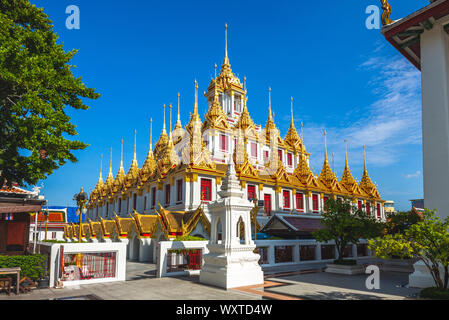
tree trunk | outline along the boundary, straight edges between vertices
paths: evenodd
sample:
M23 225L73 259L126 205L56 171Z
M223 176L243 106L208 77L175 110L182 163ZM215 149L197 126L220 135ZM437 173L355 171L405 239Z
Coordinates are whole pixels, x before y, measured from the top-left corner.
M445 272L444 277L444 289L447 289L448 288L449 276L449 267L447 266L444 267Z

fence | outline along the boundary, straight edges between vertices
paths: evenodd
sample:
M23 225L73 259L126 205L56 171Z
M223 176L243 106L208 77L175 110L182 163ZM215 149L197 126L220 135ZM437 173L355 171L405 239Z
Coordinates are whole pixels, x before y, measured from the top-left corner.
M259 265L263 267L270 267L280 265L332 262L337 256L337 251L334 243L321 243L314 240L255 240L256 247L255 252L260 255ZM208 253L207 245L209 241L162 241L157 244L157 277L193 274L198 274L202 264L202 258L204 254ZM348 245L344 252L344 257L348 257L355 259L371 258L370 253L367 247L367 240L361 240L358 245Z
M50 287L55 287L59 280L66 286L71 286L94 283L117 281L124 281L126 277L126 243L122 242L88 243L51 243L39 242L40 252L48 256L49 271L50 281L49 280ZM81 263L77 263L77 254L81 254Z
M81 256L81 265L77 267L77 254L63 254L63 271L61 277L61 281L87 280L91 279L110 278L114 278L116 269L116 252L105 252L100 253L86 253Z

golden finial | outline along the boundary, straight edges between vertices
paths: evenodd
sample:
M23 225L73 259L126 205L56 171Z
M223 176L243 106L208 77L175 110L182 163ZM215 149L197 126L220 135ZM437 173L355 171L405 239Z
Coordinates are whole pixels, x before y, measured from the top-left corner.
M327 161L327 146L326 137L327 133L325 129L324 132L324 136L325 152L325 161Z
M134 133L135 137L134 146L134 151L133 162L137 162L136 153L136 138L137 130L135 129Z
M197 115L198 113L198 83L196 79L195 80L195 96L194 111L194 115Z
M165 103L163 106L163 128L162 132L165 133L166 133L165 117Z
M301 139L303 139L303 123L301 120Z
M364 160L364 171L367 171L366 166L366 158L365 145L363 145Z
M273 115L272 117L271 106L271 87L268 88L269 94L269 119L272 119Z
M227 24L225 24L225 63L226 63L230 62L228 60L227 43Z
M215 62L214 67L215 71L215 75L214 79L218 78L217 77L217 65Z
M383 27L384 26L393 23L394 21L390 19L390 14L391 16L392 10L390 4L389 5L388 0L381 0L381 1L383 12L381 18Z
M294 126L293 115L293 97L291 97L291 124L292 128Z
M175 128L175 129L182 128L182 126L180 118L180 94L178 91L178 105L177 122Z
M102 182L102 164L103 154L101 154L100 167L100 171L99 182L101 180Z
M151 117L150 120L150 150L152 150L152 122L153 122Z
M170 130L170 135L172 131L172 103L169 104L170 114L170 128L169 126Z
M121 159L120 166L120 170L123 170L123 139L121 139Z
M109 175L112 176L112 146L110 149L110 162Z
M347 140L345 137L345 166L348 166L348 162L347 149Z
M244 88L243 88L246 93L246 81L247 79L245 75L244 77Z

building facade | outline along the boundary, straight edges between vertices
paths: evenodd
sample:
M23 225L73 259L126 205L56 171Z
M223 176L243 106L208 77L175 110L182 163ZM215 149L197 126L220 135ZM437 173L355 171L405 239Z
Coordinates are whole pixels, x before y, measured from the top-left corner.
M138 164L135 145L132 163L126 174L123 165L123 141L120 167L114 178L112 170L112 156L107 179L103 181L101 169L99 180L90 195L87 215L90 220L95 221L133 217L136 213L146 215L158 215L163 220L162 214L169 212L194 212L201 206L205 216L209 218L207 204L217 199L229 161L234 161L241 188L248 199L264 200L258 215L267 219L275 214L291 214L319 218L327 199L349 199L353 204L380 219L384 219L384 201L368 174L365 157L362 179L358 183L350 171L347 152L344 170L339 180L328 162L326 146L326 133L324 133L324 160L321 172L318 176L309 167L309 155L303 142L302 130L298 133L293 120L293 97L291 101L291 122L287 134L283 139L276 126L271 108L271 90L269 90L268 117L264 126L253 122L247 104L246 77L243 82L232 72L225 40L225 54L221 70L211 81L204 95L209 110L202 120L198 112L198 84L195 80L195 101L189 123L183 126L180 120L179 99L177 120L172 129L170 104L170 123L167 131L164 111L163 129L154 147L151 140L147 156L141 168Z

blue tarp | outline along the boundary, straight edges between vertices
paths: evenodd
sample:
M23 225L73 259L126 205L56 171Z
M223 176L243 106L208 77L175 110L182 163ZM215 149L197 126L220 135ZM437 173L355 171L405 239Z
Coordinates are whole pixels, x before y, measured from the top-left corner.
M67 209L67 215L68 223L79 223L79 217L76 213L77 208L75 207L57 206L48 206L49 209ZM87 221L86 220L86 216L84 214L83 216L83 222Z

